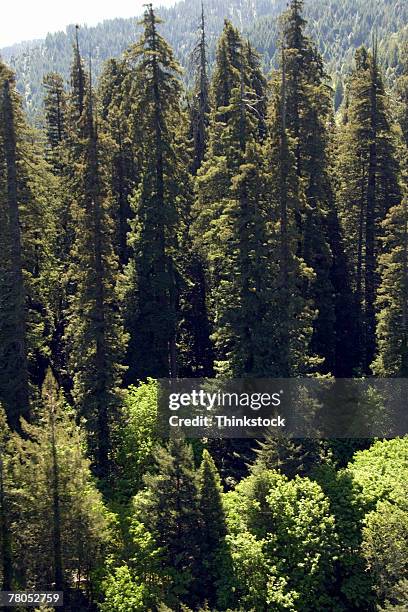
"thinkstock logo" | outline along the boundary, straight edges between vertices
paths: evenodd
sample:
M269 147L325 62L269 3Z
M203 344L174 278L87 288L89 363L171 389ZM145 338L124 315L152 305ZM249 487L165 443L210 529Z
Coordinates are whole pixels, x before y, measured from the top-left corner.
M395 437L407 434L407 412L405 408L408 391L408 380L404 379L250 379L221 381L217 379L162 379L158 381L158 427L160 435L167 437L180 433L186 437L195 438L262 438L268 435L284 436L298 438L354 438Z

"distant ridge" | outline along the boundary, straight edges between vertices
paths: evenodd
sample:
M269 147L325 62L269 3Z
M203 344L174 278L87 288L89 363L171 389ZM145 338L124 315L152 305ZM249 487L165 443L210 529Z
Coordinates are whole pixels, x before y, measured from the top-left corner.
M407 39L408 3L400 0L305 0L305 18L309 21L308 29L320 48L327 63L328 71L335 77L334 81L339 83L351 64L355 49L362 44L370 45L373 28L377 30L380 43L380 53L388 81L393 79L401 46ZM42 102L42 78L48 71L58 71L68 82L71 56L74 25L68 25L65 31L48 34L44 40L23 42L0 50L2 57L16 72L18 88L24 98L27 110L32 119L38 118ZM229 19L249 36L255 47L264 54L263 62L266 73L274 64L277 40L276 18L286 8L287 0L205 0L205 5L210 63L214 57L215 42L221 30L225 18ZM91 48L95 75L99 76L104 61L111 57L118 56L131 44L136 41L140 30L136 18L106 20L96 26L91 27L83 26L80 31L80 43L85 55ZM185 69L187 81L191 70L191 52L195 43L201 0L182 0L172 7L157 9L158 14L163 20L161 31L174 49L179 60Z

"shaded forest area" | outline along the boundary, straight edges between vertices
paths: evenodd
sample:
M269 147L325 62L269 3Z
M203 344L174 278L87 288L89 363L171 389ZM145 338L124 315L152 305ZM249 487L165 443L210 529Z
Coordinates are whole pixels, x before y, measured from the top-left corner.
M339 113L333 114L333 91L319 50L305 32L302 0L293 0L280 20L279 67L266 79L259 54L229 21L225 21L211 72L208 67L204 10L194 52L195 78L192 92L184 89L180 67L151 6L146 7L140 38L120 58L107 61L95 89L91 63L83 60L77 31L74 36L70 88L58 72L44 77L44 126L40 131L29 127L11 69L0 63L0 515L0 580L3 589L64 590L66 610L118 612L211 610L237 612L400 611L408 609L408 439L378 440L267 439L257 443L240 440L161 440L157 433L157 378L178 377L406 377L408 372L408 221L407 194L408 100L408 49L402 54L394 89L387 91L379 63L376 35L371 49L358 48Z

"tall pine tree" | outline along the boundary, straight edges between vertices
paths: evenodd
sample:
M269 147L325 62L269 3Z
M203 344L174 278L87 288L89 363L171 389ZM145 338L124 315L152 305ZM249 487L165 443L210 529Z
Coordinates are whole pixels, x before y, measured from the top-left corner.
M358 334L356 338L359 372L368 373L375 354L376 342L375 300L379 284L377 269L380 249L381 224L390 208L400 202L399 173L391 124L388 115L388 102L378 64L376 49L372 55L364 47L356 52L356 65L348 84L348 98L347 121L339 134L340 142L338 155L337 174L339 178L338 197L340 216L344 230L352 277L358 310L357 315Z
M29 411L29 388L27 354L26 319L26 290L24 284L20 221L21 205L19 198L18 175L18 153L17 149L18 129L16 117L16 108L18 104L13 89L13 75L4 65L0 63L0 235L1 254L0 269L0 398L6 411L10 425L14 428L19 428L19 416L27 418Z
M127 326L130 333L130 341L128 355L130 381L148 376L163 377L177 375L177 309L178 291L176 255L179 234L183 229L182 211L185 203L186 169L179 132L182 123L180 69L170 48L157 30L159 21L155 15L152 6L148 4L143 21L144 32L139 42L128 51L127 58L132 67L133 83L131 94L133 102L132 111L137 119L135 123L136 139L139 144L139 170L140 181L135 191L132 201L134 212L129 239L131 255L126 271L127 281Z
M126 347L126 336L123 331L116 292L116 284L118 265L112 246L111 203L104 173L103 160L103 144L99 140L94 116L92 87L88 88L80 129L82 133L78 149L84 151L75 164L75 197L71 213L75 233L68 276L70 291L67 319L66 337L70 368L74 383L73 394L80 414L85 417L88 431L90 452L98 475L103 478L109 477L112 427L118 416L119 385L123 371L122 356Z
M319 368L326 373L334 370L335 345L335 321L334 290L330 276L332 257L328 236L326 220L330 197L330 186L327 154L328 136L326 127L331 108L331 96L321 57L313 43L304 33L306 23L302 16L303 0L292 0L282 20L282 46L284 50L286 81L286 125L288 133L293 140L293 150L295 158L295 166L300 189L304 196L300 198L296 215L297 220L299 243L297 253L315 273L315 279L313 283L306 282L303 289L304 296L312 299L317 312L313 325L313 334L311 342L311 351L325 359Z

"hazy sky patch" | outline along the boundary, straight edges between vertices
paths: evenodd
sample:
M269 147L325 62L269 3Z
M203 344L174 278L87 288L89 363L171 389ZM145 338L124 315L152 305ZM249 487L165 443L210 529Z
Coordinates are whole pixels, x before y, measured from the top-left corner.
M3 10L3 15L0 21L0 48L22 41L45 37L46 33L62 30L68 25L74 23L94 25L104 20L119 17L130 17L140 15L143 11L143 5L147 0L71 0L60 2L53 0L31 0L25 1L11 0ZM157 2L153 2L154 6L170 5L174 4L176 0L158 0Z

